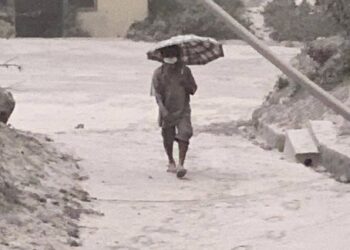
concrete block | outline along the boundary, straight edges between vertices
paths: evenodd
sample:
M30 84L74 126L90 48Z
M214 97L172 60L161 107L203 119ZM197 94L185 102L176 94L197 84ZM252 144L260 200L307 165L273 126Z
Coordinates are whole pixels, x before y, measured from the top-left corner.
M336 128L333 123L329 121L315 120L310 120L307 125L308 128L316 143L318 147L322 145L334 145L336 142L337 133Z
M297 130L288 130L286 133L286 140L284 150L284 154L290 159L301 163L307 166L317 166L320 161L320 154L317 146L313 137L308 129L299 129Z

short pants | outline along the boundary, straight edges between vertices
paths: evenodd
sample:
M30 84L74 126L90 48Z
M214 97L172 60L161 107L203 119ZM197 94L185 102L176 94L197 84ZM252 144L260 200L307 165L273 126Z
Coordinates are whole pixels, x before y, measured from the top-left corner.
M191 114L190 112L186 112L177 123L173 126L162 127L162 135L165 141L166 140L173 140L185 142L189 143L190 138L193 136L193 130L191 120Z

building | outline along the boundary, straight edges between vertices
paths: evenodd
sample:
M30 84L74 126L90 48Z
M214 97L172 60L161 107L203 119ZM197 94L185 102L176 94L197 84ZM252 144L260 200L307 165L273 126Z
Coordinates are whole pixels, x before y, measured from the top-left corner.
M82 30L88 32L91 36L98 37L108 37L125 36L131 24L132 24L136 21L144 20L148 14L148 0L79 0L85 4L78 13L78 22L80 23Z
M124 37L130 25L136 21L142 20L148 16L148 0L0 0L0 36L5 37L11 36L24 37L61 37L67 35L71 35L70 32L73 28L80 31L80 33L94 37Z
M15 36L15 21L14 4L11 2L6 1L8 0L0 0L0 37L4 37L6 38Z

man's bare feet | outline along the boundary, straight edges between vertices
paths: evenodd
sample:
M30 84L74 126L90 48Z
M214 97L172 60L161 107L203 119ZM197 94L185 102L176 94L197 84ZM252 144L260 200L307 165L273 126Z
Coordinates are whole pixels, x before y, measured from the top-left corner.
M175 162L170 162L168 165L167 172L172 173L177 173L177 169L176 164Z
M179 165L177 169L176 174L178 178L182 178L187 174L187 170L181 165Z

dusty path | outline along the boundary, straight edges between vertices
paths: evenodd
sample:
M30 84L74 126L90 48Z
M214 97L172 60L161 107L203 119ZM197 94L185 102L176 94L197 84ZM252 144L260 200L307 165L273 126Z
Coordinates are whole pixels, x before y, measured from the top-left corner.
M82 158L81 164L90 178L82 184L96 200L93 205L99 211L103 212L106 216L86 217L81 222L83 250L150 249L225 249L246 250L257 249L348 250L350 230L349 196L350 188L302 166L284 161L279 153L263 151L235 133L231 136L220 135L220 128L212 125L249 117L251 112L272 87L277 71L247 46L235 43L226 46L226 58L204 67L194 67L193 70L200 87L198 94L193 100L193 122L197 132L193 140L187 164L190 170L187 180L180 181L165 172L165 163L158 129L155 122L156 114L154 100L148 96L150 75L157 64L146 62L144 55L150 44L102 40L23 40L9 41L1 40L0 45L7 48L1 59L19 55L18 61L22 63L26 70L20 74L16 72L3 72L3 78L14 90L18 103L18 108L12 121L16 127L50 134L56 141ZM274 47L275 52L287 59L294 55L296 50ZM81 122L86 128L79 131L73 128Z

